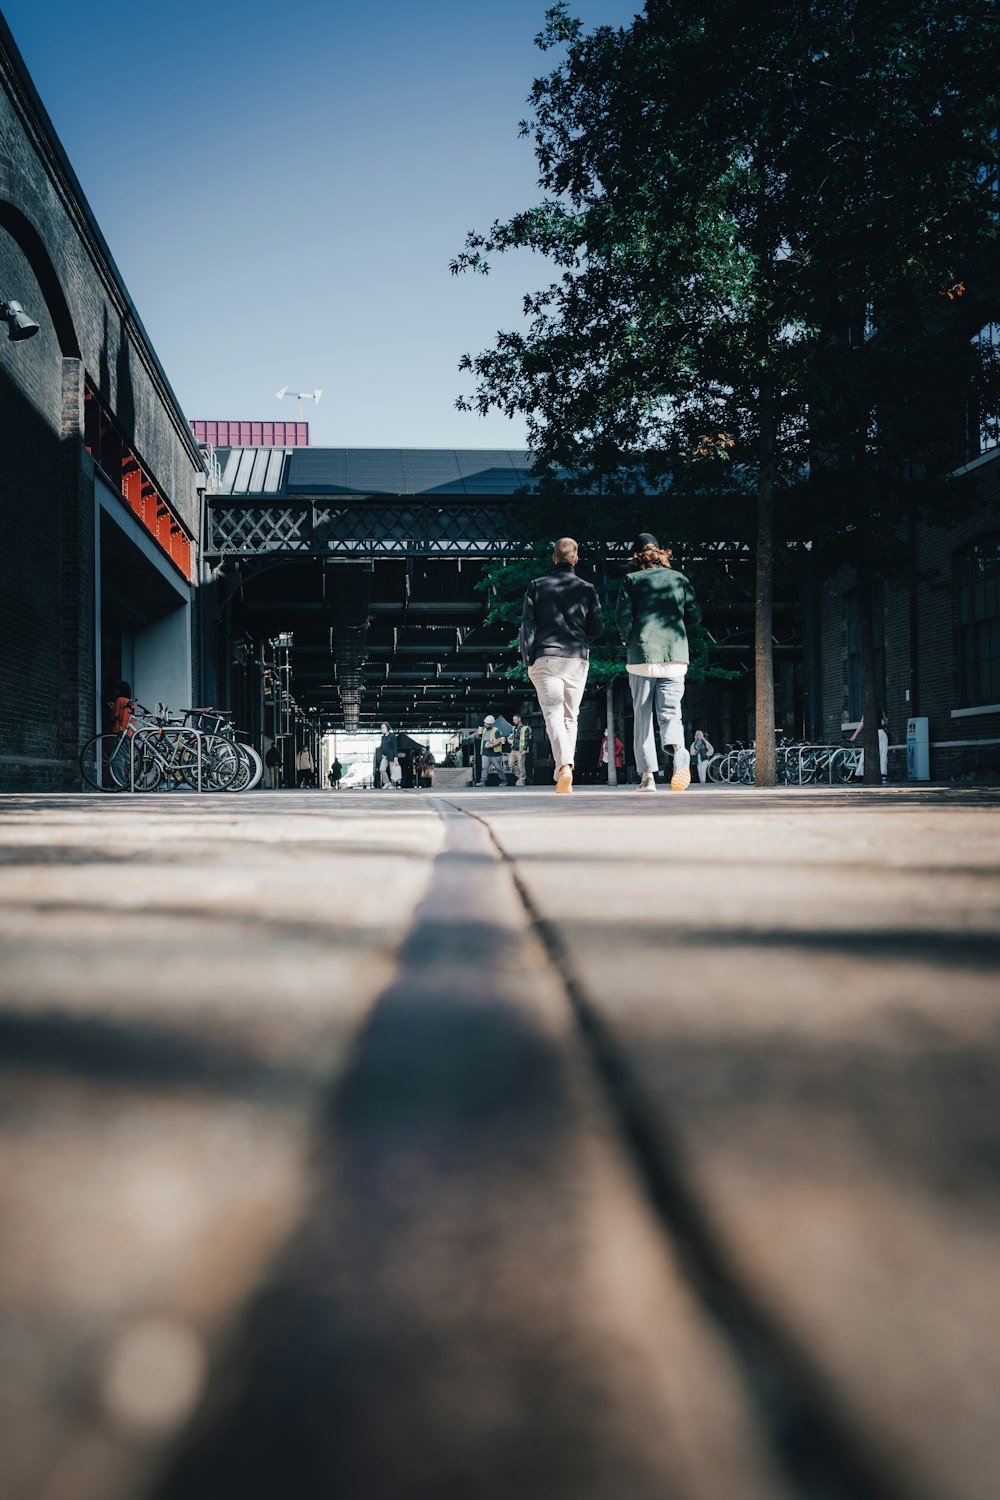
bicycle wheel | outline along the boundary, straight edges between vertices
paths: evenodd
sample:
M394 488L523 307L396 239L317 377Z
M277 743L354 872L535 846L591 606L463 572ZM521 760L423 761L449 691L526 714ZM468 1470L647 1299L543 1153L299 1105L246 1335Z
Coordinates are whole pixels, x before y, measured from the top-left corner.
M128 790L128 761L124 762L125 780L120 779L117 773L121 758L121 748L122 736L116 732L95 735L80 752L79 761L81 776L85 786L100 792L117 793ZM119 762L112 766L117 751Z
M252 776L245 790L254 790L262 779L264 768L263 760L254 747L243 744L242 748L245 754L249 756L254 767Z
M225 790L232 792L240 792L250 790L257 785L263 770L263 764L255 749L245 744L235 741L235 746L240 758L240 763L235 777Z
M831 779L834 784L848 784L853 780L856 763L855 752L839 747L831 756L830 765Z
M243 760L236 743L218 735L203 735L202 740L202 791L226 791L238 776Z
M134 748L133 789L138 792L148 792L156 790L161 780L161 767L154 750L150 744L148 737L137 734L133 742ZM126 789L129 789L130 768L127 761L123 769L126 780Z
M723 757L716 755L708 761L707 776L710 781L717 783L722 780L721 765Z
M191 731L175 725L162 725L141 736L141 746L137 746L136 779L136 790L153 790L158 786L163 791L189 791L197 789L197 736ZM141 748L141 763L138 755Z

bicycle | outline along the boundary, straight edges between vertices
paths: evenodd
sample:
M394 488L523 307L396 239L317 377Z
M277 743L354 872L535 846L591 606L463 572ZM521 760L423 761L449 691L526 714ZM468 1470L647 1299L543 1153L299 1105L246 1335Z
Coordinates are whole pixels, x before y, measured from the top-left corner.
M245 763L236 742L218 734L206 733L171 716L162 703L154 713L133 700L129 723L123 730L96 735L82 749L79 760L82 778L89 787L102 792L153 791L158 789L223 791L229 788Z
M262 777L264 768L262 759L254 747L237 739L233 716L229 711L212 708L193 708L185 711L184 719L185 723L205 734L221 737L233 746L239 761L234 777L223 789L233 792L248 791L256 787Z

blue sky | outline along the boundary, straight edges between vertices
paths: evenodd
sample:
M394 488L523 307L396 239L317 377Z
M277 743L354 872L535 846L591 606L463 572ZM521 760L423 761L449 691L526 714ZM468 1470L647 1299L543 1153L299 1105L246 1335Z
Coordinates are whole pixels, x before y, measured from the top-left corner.
M162 5L108 0L96 9L58 0L7 0L3 11L187 416L210 418L294 417L294 402L275 400L277 389L324 390L317 410L305 403L314 443L336 446L523 446L523 424L455 412L454 397L469 386L456 370L459 357L489 346L497 329L518 324L521 295L550 279L546 264L522 253L505 258L490 277L451 277L447 267L470 228L482 228L538 198L533 151L516 133L532 80L552 64L532 43L542 24L546 0L390 0L362 5L316 0L283 6L251 0L175 0ZM639 6L619 0L575 0L570 9L588 25L627 24Z

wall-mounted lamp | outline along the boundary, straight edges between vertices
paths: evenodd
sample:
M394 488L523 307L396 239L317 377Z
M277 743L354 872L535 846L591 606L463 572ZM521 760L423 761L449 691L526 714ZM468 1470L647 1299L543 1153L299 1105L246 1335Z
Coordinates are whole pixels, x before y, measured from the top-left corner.
M12 341L20 341L30 338L39 331L39 325L27 315L19 302L0 300L0 319L8 324L8 338Z

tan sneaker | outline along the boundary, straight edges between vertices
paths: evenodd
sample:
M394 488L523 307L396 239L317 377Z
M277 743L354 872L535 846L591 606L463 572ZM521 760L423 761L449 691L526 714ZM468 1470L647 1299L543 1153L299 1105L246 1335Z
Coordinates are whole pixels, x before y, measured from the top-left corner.
M641 779L635 790L640 793L656 793L658 789L656 783L653 773L649 772L642 773Z
M673 791L679 792L687 789L691 783L690 756L686 749L679 748L674 751L674 767L671 779L671 787Z
M555 789L557 793L564 794L571 794L573 790L573 771L571 766L564 765L559 768Z

